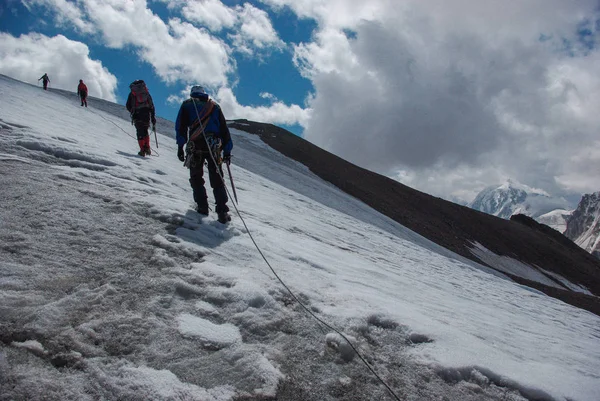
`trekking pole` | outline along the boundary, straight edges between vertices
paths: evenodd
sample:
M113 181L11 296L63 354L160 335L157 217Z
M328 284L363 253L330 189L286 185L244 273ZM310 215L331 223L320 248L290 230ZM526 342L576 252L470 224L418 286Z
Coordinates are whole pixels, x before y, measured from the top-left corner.
M230 166L228 163L225 163L227 167L228 173L230 180L231 185L236 203L239 204L234 184L231 173Z
M154 124L152 129L154 133L155 137L156 146L157 148L159 147L158 144L157 137L156 128Z

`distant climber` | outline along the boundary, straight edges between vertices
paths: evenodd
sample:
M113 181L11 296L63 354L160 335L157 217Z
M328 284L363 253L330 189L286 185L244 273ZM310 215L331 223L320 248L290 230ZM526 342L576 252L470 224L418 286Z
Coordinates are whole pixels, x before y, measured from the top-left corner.
M38 81L42 80L43 84L43 89L46 90L47 90L48 82L49 84L50 80L46 72L43 76L38 79Z
M85 104L85 107L87 107L87 99L88 91L87 87L80 78L79 83L77 90L77 93L80 98L82 108Z
M223 161L229 165L231 161L231 152L233 145L228 127L220 106L211 99L201 86L192 86L190 94L190 98L184 101L181 106L175 123L176 135L176 140L178 147L177 157L190 169L190 183L193 190L193 197L197 205L197 212L205 216L209 214L209 210L203 170L204 163L207 163L210 184L212 188L219 222L225 224L230 220L227 193L223 179L222 165ZM185 154L184 147L187 143Z
M130 84L130 93L127 100L126 107L130 114L132 122L135 126L138 142L140 149L138 155L142 156L151 155L149 131L151 122L154 130L156 125L155 110L152 98L143 80L136 80Z

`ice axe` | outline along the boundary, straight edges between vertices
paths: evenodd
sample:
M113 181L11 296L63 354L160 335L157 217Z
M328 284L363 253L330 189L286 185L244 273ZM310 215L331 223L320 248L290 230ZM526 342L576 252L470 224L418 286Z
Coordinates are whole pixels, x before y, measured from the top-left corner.
M156 130L156 126L157 125L153 124L152 129L154 133L155 137L156 146L158 149L159 145L158 147L157 135Z
M225 163L227 167L229 177L236 204L239 204L237 197L237 196L231 172L229 163Z

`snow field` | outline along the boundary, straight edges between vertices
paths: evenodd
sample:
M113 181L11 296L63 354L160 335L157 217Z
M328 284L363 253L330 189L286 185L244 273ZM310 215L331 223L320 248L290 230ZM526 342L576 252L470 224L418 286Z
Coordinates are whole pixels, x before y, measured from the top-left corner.
M0 78L0 170L2 211L0 215L0 372L6 380L0 386L1 398L35 398L44 393L49 399L216 400L262 399L315 400L354 399L389 399L388 393L352 355L337 334L323 328L301 310L262 260L238 216L226 227L216 222L214 214L202 219L194 211L186 171L175 157L176 147L169 131L159 134L159 157L139 158L131 124L115 115L123 109L103 103L83 109L68 97ZM490 399L595 400L600 390L600 318L515 284L420 237L315 177L305 168L267 147L256 137L234 130L233 170L242 215L259 246L282 279L311 310L349 336L355 345L404 400L438 399L461 400Z

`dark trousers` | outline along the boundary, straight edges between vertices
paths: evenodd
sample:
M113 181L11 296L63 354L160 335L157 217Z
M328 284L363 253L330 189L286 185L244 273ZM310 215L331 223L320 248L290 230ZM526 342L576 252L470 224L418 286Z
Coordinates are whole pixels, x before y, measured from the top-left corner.
M48 82L49 81L43 80L43 89L46 90L47 90Z
M87 94L83 95L83 94L79 97L81 97L81 106L83 106L87 107Z
M199 211L204 210L208 213L208 206L207 193L204 185L205 181L203 177L203 172L204 162L207 162L210 184L213 190L216 206L216 214L228 212L230 208L227 206L228 196L224 184L221 178L223 174L221 166L216 166L213 160L208 152L200 152L195 154L194 159L190 167L190 183L193 190L194 201L197 203Z
M136 129L136 133L137 137L138 140L142 140L149 135L149 126L150 128L149 122L146 122L138 121L137 120L133 122Z

